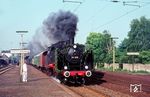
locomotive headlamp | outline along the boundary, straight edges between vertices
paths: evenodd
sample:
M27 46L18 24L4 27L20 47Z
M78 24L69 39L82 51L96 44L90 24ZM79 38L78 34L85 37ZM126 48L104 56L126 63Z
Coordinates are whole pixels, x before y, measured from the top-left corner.
M86 64L85 69L88 69L88 66Z
M73 48L77 48L77 45L73 45Z
M69 68L66 66L64 66L64 69L67 70Z

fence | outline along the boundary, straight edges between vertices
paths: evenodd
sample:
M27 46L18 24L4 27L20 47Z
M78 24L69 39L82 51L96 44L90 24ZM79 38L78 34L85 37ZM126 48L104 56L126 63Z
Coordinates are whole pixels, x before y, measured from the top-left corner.
M124 64L126 63L122 64L115 63L114 68L116 69L120 68L121 69L132 71L138 71L143 70L141 71L146 71L150 72L150 64ZM104 66L105 68L109 68L113 66L113 64L106 64L105 62Z

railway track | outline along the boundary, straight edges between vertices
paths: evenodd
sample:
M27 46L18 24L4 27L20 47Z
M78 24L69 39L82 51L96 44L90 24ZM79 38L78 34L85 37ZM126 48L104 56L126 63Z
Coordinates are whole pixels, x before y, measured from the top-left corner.
M134 79L138 79L136 77L133 79L129 79L130 77L130 75L128 79L128 77L118 77L118 75L115 76L114 74L113 76L108 74L107 74L103 76L103 74L95 74L94 76L93 74L92 80L88 80L87 85L81 86L73 86L64 85L66 88L78 95L80 96L78 97L110 97L114 96L119 97L125 97L138 96L140 96L138 97L143 96L147 97L149 90L149 84L148 86L147 81L142 84L142 91L141 93L143 94L133 94L133 92L131 96L131 94L129 90L130 90L130 86L129 85L133 83L133 84L135 83L139 84L140 81L134 81ZM116 78L117 76L117 80ZM58 83L60 83L59 81ZM119 95L121 96L118 96Z
M92 81L89 81L88 79L87 84L83 85L84 86L71 84L63 85L63 86L61 85L59 80L54 77L50 77L52 78L52 81L54 81L58 83L57 85L68 93L68 94L73 95L73 97L133 97L131 96L130 96L127 94L122 93L118 91L113 91L113 89L108 89L100 85L103 83L101 79L103 75L98 76L100 77L96 77L96 80L94 77L96 76L92 77ZM46 73L45 73L46 75L48 74ZM77 96L74 96L75 94ZM94 80L94 84L93 82Z
M115 73L117 74L112 74L108 72L108 73L106 72L102 80L104 80L107 82L101 85L101 86L111 89L116 90L114 91L118 90L123 93L131 95L132 94L133 96L137 96L142 95L143 97L147 97L147 95L150 95L149 92L150 94L150 86L149 84L150 80L147 79L149 78L144 78L142 75L142 77L137 75L121 74ZM137 93L131 93L130 91L130 87L131 83L132 85L137 84L139 85L140 84L142 85L141 92ZM94 81L98 80L96 78L100 77L98 75L97 73L95 76L95 79L93 79ZM118 88L118 89L116 88L117 86Z
M142 89L143 92L149 93L150 91L150 85L142 82L136 81L131 82L133 81L123 80L119 79L121 80L117 80L114 78L105 78L110 80L107 82L114 84L125 86L128 84L128 86L131 84L135 85L133 84L139 84L140 85L141 84L143 88ZM123 84L124 83L126 84Z
M146 83L143 79L143 81L138 81L138 79L136 78L129 79L121 78L116 80L116 78L114 77L106 76L105 79L108 79L106 80L110 83L119 85L124 86L128 85L129 86L131 84L141 84L142 86L142 91L148 93L150 92L150 86L148 80ZM140 79L139 78L139 80L140 80Z
M6 67L0 69L0 75L1 75L11 69L15 67L12 65L10 65Z
M131 97L131 96L118 92L114 91L110 89L108 89L104 87L103 87L99 84L98 84L100 80L98 76L98 79L91 78L94 79L94 83L95 83L94 85L92 80L92 82L90 81L86 82L88 83L82 86L80 85L69 84L65 85L62 85L71 91L77 94L78 95L80 96L78 97L112 97L113 94L113 97ZM53 78L53 80L57 81L56 80L56 79ZM58 80L57 82L59 83Z
M86 86L64 86L67 87L69 89L82 97L111 97L101 92Z
M59 82L56 78L50 77L54 80L52 81L56 81L58 83L59 87L61 87L62 89L62 86L63 85L63 86L64 87L68 89L73 92L80 97L111 97L107 95L102 92L95 89L91 88L93 86L79 85L75 84L77 85L73 84L69 83L71 84L68 83L67 85L64 85L62 84L62 85L60 84L60 80ZM69 92L68 90L66 91ZM64 88L63 89L66 90Z

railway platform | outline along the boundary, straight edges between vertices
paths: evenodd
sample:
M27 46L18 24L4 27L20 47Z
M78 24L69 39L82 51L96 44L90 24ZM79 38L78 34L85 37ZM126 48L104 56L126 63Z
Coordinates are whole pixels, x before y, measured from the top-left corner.
M20 67L16 66L12 69L1 75L0 76L0 97L78 97L80 96L76 94L62 85L58 83L48 76L40 71L29 65L27 66L28 70L28 82L22 83L21 81L20 83L19 68Z

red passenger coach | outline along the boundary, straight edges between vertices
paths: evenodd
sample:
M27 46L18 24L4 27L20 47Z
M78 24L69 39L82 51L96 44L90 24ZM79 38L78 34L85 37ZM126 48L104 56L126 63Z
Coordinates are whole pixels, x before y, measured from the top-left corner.
M40 56L40 67L45 67L46 63L45 65L45 58L44 51Z
M51 74L52 74L53 71L55 67L54 63L49 63L47 59L49 59L47 54L48 52L49 51L44 51L46 52L43 52L35 56L34 59L33 64L40 69L40 70L45 71Z

